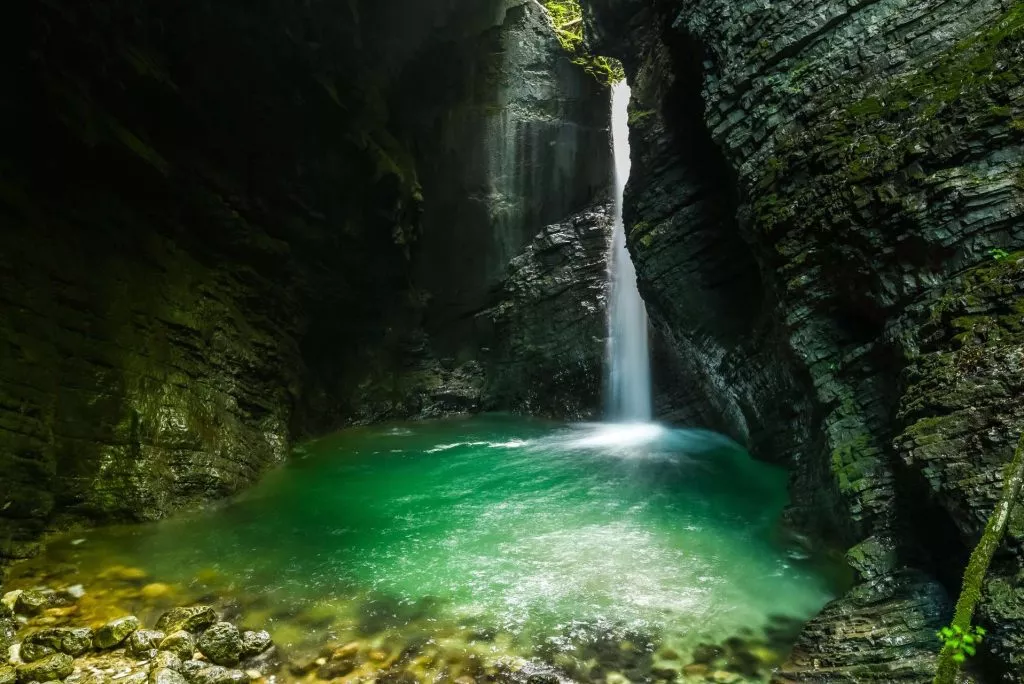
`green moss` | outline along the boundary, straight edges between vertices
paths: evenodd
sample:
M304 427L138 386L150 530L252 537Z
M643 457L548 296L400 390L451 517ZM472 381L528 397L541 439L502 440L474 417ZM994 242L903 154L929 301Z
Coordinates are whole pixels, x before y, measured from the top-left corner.
M632 127L641 126L647 118L656 113L654 110L648 110L630 109L628 116L628 124Z
M869 456L871 451L869 437L863 433L854 436L836 446L831 455L831 469L841 493L851 494L856 492L855 482L861 480L865 474L860 462L864 456Z
M1024 34L1024 3L1019 0L997 21L956 45L927 66L870 86L870 95L854 103L844 101L850 90L840 89L823 92L820 108L833 114L819 126L794 131L778 139L773 158L782 163L765 164L757 186L770 194L755 206L755 221L765 232L791 220L797 227L815 228L840 224L861 213L866 205L877 202L888 212L903 209L893 197L910 195L903 186L924 181L928 175L919 168L913 171L914 161L937 141L949 139L951 122L967 122L973 130L1003 124L1017 111L1018 86L1024 79L1024 64L1017 53ZM803 174L812 168L819 182L782 187L778 180ZM856 186L880 185L884 182L897 182L896 192L877 191L873 196L858 194ZM1024 126L1014 120L1009 123L1015 134L1024 133ZM840 201L821 202L823 190Z
M564 50L571 56L573 63L581 67L601 83L609 85L624 79L625 75L622 66L617 60L591 54L586 48L585 44L582 8L578 0L542 0L543 6L547 9L556 36Z

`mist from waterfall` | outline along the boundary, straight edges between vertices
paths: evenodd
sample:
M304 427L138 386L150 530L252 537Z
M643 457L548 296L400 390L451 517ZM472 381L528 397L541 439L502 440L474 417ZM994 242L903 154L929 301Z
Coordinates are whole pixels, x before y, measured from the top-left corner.
M614 214L613 237L609 262L610 293L607 362L608 399L607 416L610 420L622 422L646 422L652 418L647 313L637 287L636 272L626 245L626 236L623 218L623 200L625 187L630 173L630 153L627 109L630 97L630 89L624 80L612 86L612 141L614 157Z

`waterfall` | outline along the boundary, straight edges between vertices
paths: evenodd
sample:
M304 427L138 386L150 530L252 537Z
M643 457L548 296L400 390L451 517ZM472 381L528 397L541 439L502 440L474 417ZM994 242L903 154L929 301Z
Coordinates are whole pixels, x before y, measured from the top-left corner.
M608 356L607 365L609 396L608 416L612 421L648 422L652 415L647 313L637 287L636 271L626 246L626 237L623 216L623 197L630 170L630 153L628 135L627 109L631 91L624 80L612 86L612 141L614 156L614 214L613 237L609 259L610 298L608 324Z

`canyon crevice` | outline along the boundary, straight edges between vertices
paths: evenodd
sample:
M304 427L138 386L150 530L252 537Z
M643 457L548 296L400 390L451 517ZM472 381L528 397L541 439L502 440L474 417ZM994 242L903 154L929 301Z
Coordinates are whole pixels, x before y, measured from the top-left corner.
M701 407L697 418L743 441L759 456L791 466L791 523L844 545L862 583L810 624L778 681L931 681L936 631L949 618L948 592L958 593L961 571L1001 490L1002 472L1024 423L1020 402L1023 352L1021 292L1024 195L1022 172L1021 5L1011 2L756 3L595 0L588 17L595 50L621 58L634 87L632 133L638 157L627 195L627 226L642 290L685 390L681 404ZM1021 682L1021 536L1024 513L1018 508L1007 540L987 583L980 623L999 631L981 668Z

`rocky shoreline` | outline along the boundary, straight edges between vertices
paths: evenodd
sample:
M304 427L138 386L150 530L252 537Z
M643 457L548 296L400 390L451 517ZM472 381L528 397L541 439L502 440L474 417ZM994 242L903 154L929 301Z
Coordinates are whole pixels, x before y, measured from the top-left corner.
M337 628L331 605L302 609L288 621L242 605L227 589L211 591L212 574L198 588L205 603L193 602L196 592L153 580L142 569L116 565L97 575L95 583L17 588L2 594L0 613L0 684L109 684L275 684L279 682L413 684L423 682L551 684L651 682L697 684L738 684L767 681L783 659L802 625L779 617L762 636L750 631L717 644L701 643L691 652L680 652L646 634L632 633L572 646L571 652L564 644L539 647L532 658L514 657L507 635L477 625L468 637L452 633L434 617L423 620L429 627L383 628L355 639ZM403 607L391 606L382 611L383 617L397 618ZM127 605L139 614L124 614ZM264 619L266 630L253 624ZM370 616L370 621L381 621L380 614Z

